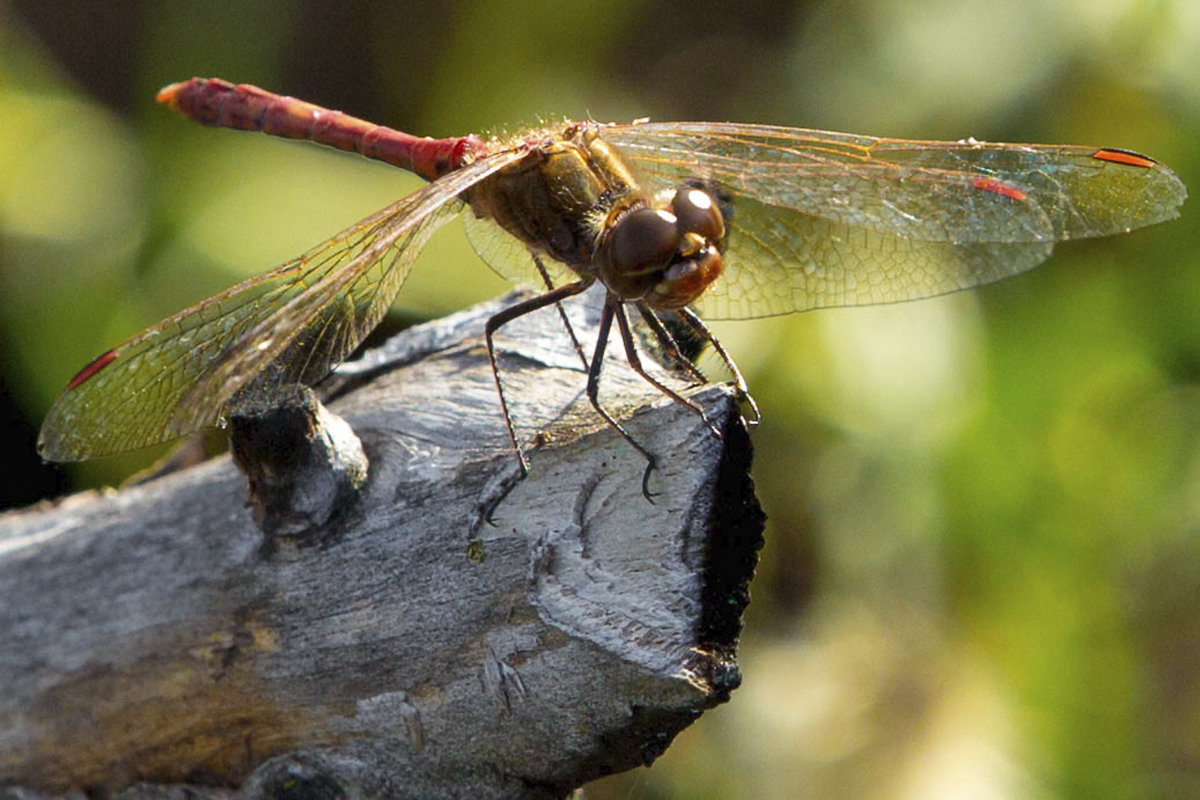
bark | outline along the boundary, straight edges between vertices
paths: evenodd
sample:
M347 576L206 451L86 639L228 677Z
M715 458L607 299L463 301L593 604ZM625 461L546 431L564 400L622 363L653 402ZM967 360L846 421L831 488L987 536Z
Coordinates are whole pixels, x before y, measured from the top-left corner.
M502 339L501 374L533 468L523 481L505 432L481 336L494 303L407 332L337 372L325 390L337 396L330 406L360 438L369 470L363 482L354 443L322 449L337 454L334 480L322 484L320 465L247 505L245 479L226 456L116 492L91 492L0 517L0 778L8 797L57 796L76 790L127 797L557 797L598 776L650 762L705 709L724 701L740 681L734 654L764 521L748 479L749 443L729 390L710 386L694 394L721 435L689 410L664 398L616 360L606 363L601 398L660 464L650 477L653 503L641 494L644 460L591 410L582 395L586 377L553 309L513 322ZM298 460L250 446L249 463L286 474ZM586 297L571 311L584 339L595 296Z

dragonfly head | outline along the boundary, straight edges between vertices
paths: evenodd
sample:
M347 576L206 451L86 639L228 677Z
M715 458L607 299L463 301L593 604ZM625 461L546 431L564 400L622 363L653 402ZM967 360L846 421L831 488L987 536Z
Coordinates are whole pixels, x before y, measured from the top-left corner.
M641 300L655 310L674 310L693 303L722 272L720 248L725 236L725 219L721 208L708 191L701 187L685 184L677 190L668 208L638 207L619 217L600 244L598 255L601 279L610 290L626 300Z

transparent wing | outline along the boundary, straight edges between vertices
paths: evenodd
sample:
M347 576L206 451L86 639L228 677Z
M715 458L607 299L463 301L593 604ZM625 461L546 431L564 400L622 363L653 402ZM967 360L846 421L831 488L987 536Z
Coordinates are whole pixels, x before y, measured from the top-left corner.
M490 219L481 219L469 214L464 220L469 241L477 254L492 270L507 280L530 285L536 288L544 288L544 282L537 268L528 246ZM577 280L579 276L563 263L544 257L542 262L553 285L558 286Z
M738 202L730 232L722 276L692 305L706 319L743 319L824 307L879 304L930 297L988 283L1032 268L1050 256L1053 242L1011 243L974 242L962 244L914 240L767 205L744 198Z
M712 319L754 317L836 305L854 305L915 299L971 287L1024 271L1048 257L1054 241L1118 233L1173 218L1187 191L1172 171L1144 157L1122 151L1073 146L906 141L819 131L728 123L649 123L601 127L601 137L618 147L651 191L668 190L690 177L713 182L731 195L734 213L723 275L695 306Z
M228 409L266 405L287 384L316 382L355 348L386 312L431 233L460 210L456 197L466 188L524 155L516 151L492 155L449 175L400 200L300 256L168 318L97 359L76 376L48 414L38 442L43 457L61 462L127 451L168 440L215 423Z

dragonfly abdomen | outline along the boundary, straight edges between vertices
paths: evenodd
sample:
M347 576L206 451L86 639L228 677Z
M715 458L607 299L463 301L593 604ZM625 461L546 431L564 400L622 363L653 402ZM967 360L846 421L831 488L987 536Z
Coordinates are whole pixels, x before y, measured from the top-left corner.
M286 138L309 140L385 162L409 171L431 181L486 153L486 145L475 135L442 139L415 136L290 97L278 95L247 84L235 84L219 79L192 78L166 87L158 93L157 100L192 120L211 126L261 132Z

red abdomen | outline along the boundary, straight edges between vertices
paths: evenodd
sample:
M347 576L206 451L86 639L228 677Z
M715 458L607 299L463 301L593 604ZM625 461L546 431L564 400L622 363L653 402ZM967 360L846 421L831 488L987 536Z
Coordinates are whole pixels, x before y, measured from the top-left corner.
M290 97L278 95L248 84L235 84L219 79L195 78L162 88L156 99L189 118L206 125L261 132L286 138L305 139L353 152L403 168L431 181L486 153L486 148L476 136L437 139L417 137Z

